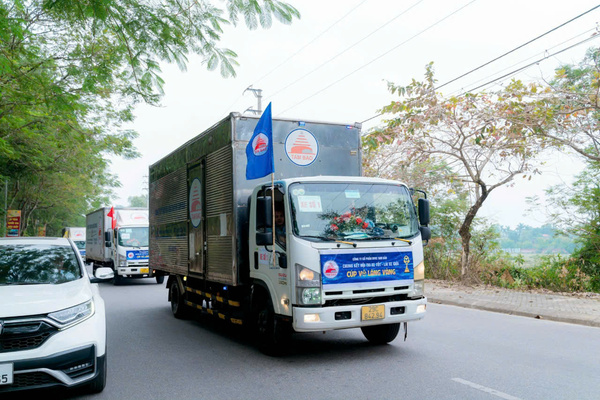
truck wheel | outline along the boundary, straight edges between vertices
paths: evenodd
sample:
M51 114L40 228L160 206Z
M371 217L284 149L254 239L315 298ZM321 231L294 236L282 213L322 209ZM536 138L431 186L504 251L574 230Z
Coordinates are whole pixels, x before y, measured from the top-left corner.
M362 332L369 342L380 345L389 343L395 339L399 331L400 327L400 323L393 323L395 324L390 324L373 326L361 327Z
M290 330L282 323L276 320L274 311L270 297L267 295L265 299L258 305L255 315L255 325L258 348L264 353L268 355L276 356L283 353L290 338Z
M186 304L178 285L177 280L173 280L169 289L169 293L171 305L171 309L174 316L179 319L186 319L189 315L189 309Z
M120 285L122 282L123 279L120 275L119 276L115 270L113 280L113 285L116 286Z
M161 276L156 276L156 280L157 284L163 284L164 282L164 275L159 275Z
M101 363L97 365L98 371L98 375L88 384L87 389L88 393L99 393L103 391L105 387L106 383L107 371L107 354L106 351Z

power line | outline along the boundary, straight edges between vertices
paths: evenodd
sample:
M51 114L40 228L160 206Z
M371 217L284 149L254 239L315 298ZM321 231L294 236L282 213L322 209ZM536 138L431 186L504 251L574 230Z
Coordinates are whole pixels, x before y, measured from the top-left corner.
M594 35L555 53L545 56L523 67L519 68L491 81L489 81L475 88L468 90L473 91L484 86L486 86L499 80L507 77L516 75L517 73L551 57L598 37L598 35ZM544 52L557 47L574 39L592 31L597 31L596 27L588 30L549 48ZM531 59L536 56L531 56L499 71L497 73L505 71L523 62ZM379 113L360 122L362 124L383 115L385 113ZM474 82L476 84L493 76L493 74ZM459 90L451 93L452 97L456 93L463 91ZM463 92L461 95L465 94L467 92ZM465 74L461 76L468 75Z
M307 47L313 43L345 18L368 0L364 0L354 7L343 16L319 34L309 42L302 47L270 71L255 81L255 84L259 82L263 79L268 76L283 65L302 51Z
M435 88L434 90L437 90L449 84L470 74L512 53L552 32L570 23L583 16L600 7L600 4L587 11L567 21L527 42L497 57L457 77Z
M593 31L597 31L597 28L593 28L587 30L582 33L568 39L564 41L545 50L544 52L536 54L525 59L515 63L494 73L473 82L470 84L478 84L478 83L489 79L493 76L497 74L513 68L514 67L522 63L532 59L536 57L540 54L544 54L551 50L556 48L584 35L589 33ZM450 94L451 97L464 90L462 89L456 90ZM469 86L468 84L464 86Z
M413 36L401 43L395 46L389 50L365 64L346 75L313 94L305 98L292 106L281 112L282 114L290 110L333 86L369 65L387 55L398 48L429 30L462 10L478 0L471 0L470 2L459 8Z
M274 68L255 81L253 85L259 82L263 79L268 76L298 54L307 47L313 43L336 25L343 20L355 10L363 4L369 0L364 0L358 4L336 21L327 28L321 32L310 41ZM221 115L230 112L231 107L239 101L243 97L243 93L233 101Z
M577 43L576 43L561 50L543 57L529 64L515 70L509 73L492 80L469 90L471 92L498 81L512 75L522 71L547 59L577 46L584 43L597 38L600 37L600 35L594 35ZM467 93L465 90L459 97Z
M295 80L281 89L277 91L271 95L272 98L276 96L276 95L297 83L307 77L346 52L368 38L394 21L405 14L413 8L425 0L419 0L411 6L394 17L381 26L359 40L334 56L299 78Z

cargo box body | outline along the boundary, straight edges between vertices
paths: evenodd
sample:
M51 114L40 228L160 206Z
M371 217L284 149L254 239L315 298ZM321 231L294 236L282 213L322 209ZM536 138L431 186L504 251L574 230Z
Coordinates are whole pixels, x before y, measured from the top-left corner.
M149 213L150 225L150 264L157 270L181 276L189 276L233 286L246 284L249 280L248 245L248 202L254 188L261 183L270 184L270 177L246 181L246 148L259 119L233 113L215 125L192 139L150 167ZM361 176L360 136L360 124L351 125L281 119L273 119L273 129L275 180L292 177L328 175L349 176Z

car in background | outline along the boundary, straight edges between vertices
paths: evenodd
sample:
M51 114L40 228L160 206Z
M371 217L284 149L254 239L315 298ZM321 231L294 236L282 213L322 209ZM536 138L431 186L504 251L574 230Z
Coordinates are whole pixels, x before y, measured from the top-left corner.
M111 268L98 268L94 277L90 278L77 248L71 238L19 237L15 238L0 238L0 393L53 387L82 388L91 393L101 392L106 385L107 358L105 306L96 283L114 277Z

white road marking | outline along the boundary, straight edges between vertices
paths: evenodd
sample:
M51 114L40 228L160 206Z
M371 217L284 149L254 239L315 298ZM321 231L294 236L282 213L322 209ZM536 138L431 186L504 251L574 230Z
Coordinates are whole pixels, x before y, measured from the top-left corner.
M508 400L522 400L522 399L510 395L496 390L494 389L477 384L460 378L452 378L453 381L463 384L482 391L496 396Z

